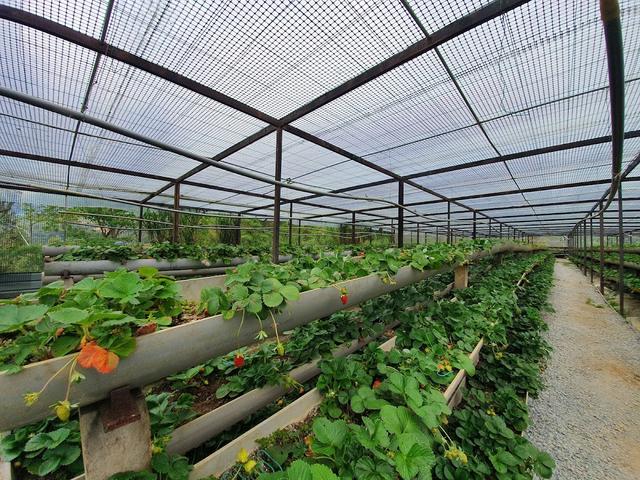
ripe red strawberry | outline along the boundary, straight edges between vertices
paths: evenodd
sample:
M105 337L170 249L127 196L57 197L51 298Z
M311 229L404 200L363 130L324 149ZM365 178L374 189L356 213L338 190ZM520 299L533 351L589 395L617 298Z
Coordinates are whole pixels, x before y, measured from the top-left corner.
M244 366L245 362L244 356L241 354L236 354L235 358L234 359L234 363L235 367L240 368Z
M346 294L342 294L344 295L341 295L340 299L343 305L346 305L348 301L348 296Z
M376 379L373 381L372 388L375 389L376 389L380 387L382 383L382 381L378 379Z

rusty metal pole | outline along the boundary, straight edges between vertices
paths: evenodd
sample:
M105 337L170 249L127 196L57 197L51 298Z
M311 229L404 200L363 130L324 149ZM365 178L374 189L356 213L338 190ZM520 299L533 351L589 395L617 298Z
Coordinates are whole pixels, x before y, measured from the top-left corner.
M588 256L587 239L587 226L586 219L583 223L583 245L584 263L584 272L585 276L587 275L589 258Z
M602 200L599 205L600 214L599 215L599 271L600 269L599 275L600 291L604 296L604 235L603 214L602 210L603 206Z
M477 236L477 214L475 210L473 212L473 222L472 239L475 240Z
M591 283L593 283L594 277L593 256L593 217L591 217L590 220L590 240L589 255L590 275L590 279Z
M139 210L138 231L138 235L137 237L138 243L142 243L142 235L143 221L144 207L140 204Z
M451 203L447 201L447 243L449 244L453 243L453 241L451 233Z
M356 212L352 210L351 234L351 243L353 246L356 242Z
M622 183L622 181L620 181L618 192L618 233L619 237L618 254L618 284L619 302L620 314L624 316L624 236L623 213Z
M172 241L177 244L179 240L179 233L180 213L176 210L180 210L180 183L176 183L174 187L174 196L173 209L175 210L173 213Z
M280 212L281 190L280 185L274 185L274 209L273 220L272 243L272 261L275 265L278 263L280 251ZM275 168L275 174L274 178L277 182L281 180L282 166L282 141L283 135L282 130L280 127L276 132Z
M291 201L289 210L288 231L288 243L290 247L292 244L293 222L293 201L292 203Z
M397 212L398 216L398 229L397 246L401 249L404 245L404 209L399 207ZM398 183L398 205L404 205L404 181L400 180Z

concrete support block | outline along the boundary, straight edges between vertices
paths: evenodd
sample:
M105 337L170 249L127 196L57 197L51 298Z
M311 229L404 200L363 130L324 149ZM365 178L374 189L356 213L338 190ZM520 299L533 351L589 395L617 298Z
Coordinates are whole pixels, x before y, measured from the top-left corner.
M143 470L149 468L151 460L151 444L150 421L144 397L139 389L133 390L128 403L126 398L112 396L112 399L103 401L80 409L80 425L82 449L86 480L108 480L110 476L122 472Z
M458 290L461 289L467 288L468 284L469 270L469 264L465 264L459 266L455 268L454 273L454 289Z

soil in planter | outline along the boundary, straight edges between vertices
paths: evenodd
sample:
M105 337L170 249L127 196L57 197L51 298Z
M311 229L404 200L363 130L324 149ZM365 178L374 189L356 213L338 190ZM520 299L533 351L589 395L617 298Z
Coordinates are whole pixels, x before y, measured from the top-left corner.
M198 320L200 320L207 317L206 312L198 312L198 306L196 302L191 302L185 301L183 304L183 311L178 317L174 318L172 322L172 326L175 326L184 324Z
M288 393L283 397L256 411L241 422L237 423L229 429L219 434L198 447L185 454L192 465L204 459L220 448L234 440L249 430L279 411L283 408L299 398L302 395L315 387L315 378L303 384L303 392L295 390Z

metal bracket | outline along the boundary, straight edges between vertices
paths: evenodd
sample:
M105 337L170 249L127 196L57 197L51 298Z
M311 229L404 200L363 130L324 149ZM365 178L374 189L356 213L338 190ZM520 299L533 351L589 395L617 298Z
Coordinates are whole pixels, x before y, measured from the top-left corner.
M132 389L128 386L125 386L111 391L110 399L103 402L100 406L100 415L105 433L140 420L141 414L136 405L135 397L139 397L143 394L140 389Z

